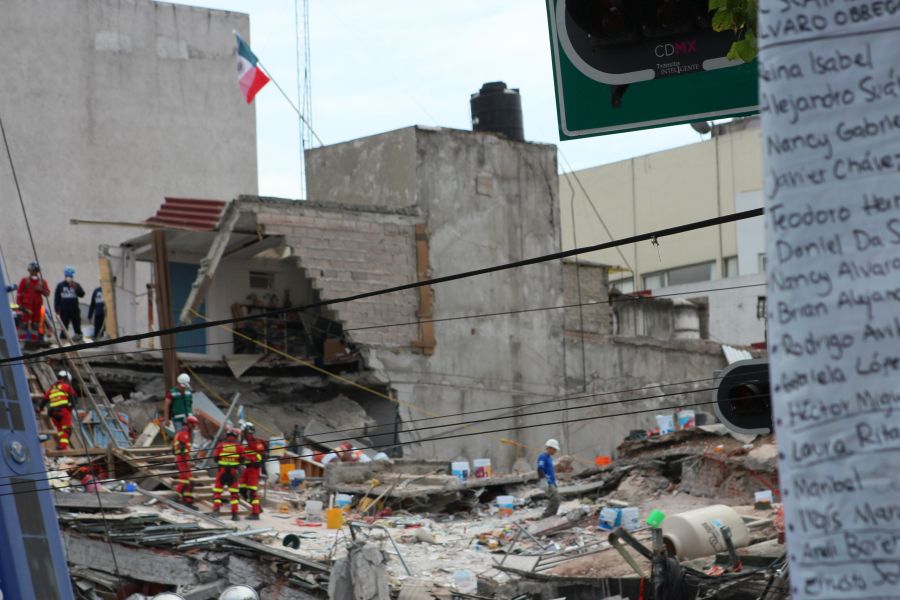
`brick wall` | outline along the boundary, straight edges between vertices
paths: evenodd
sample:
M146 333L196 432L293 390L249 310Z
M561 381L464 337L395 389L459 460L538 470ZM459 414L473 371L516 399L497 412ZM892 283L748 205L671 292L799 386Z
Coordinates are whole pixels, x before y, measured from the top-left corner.
M565 329L571 331L580 331L603 335L612 335L612 310L609 303L608 284L608 268L604 266L593 265L581 263L577 266L577 272L575 262L564 262L563 280L564 292L564 301L566 305L593 302L598 304L582 306L580 315L578 306L565 309ZM580 281L581 294L579 299L578 286Z
M292 207L258 207L257 221L267 235L282 235L292 248L299 265L322 300L329 300L399 285L415 281L415 222L410 218L386 214L353 210L326 210L299 205ZM419 298L414 289L335 305L329 307L346 329L375 326L416 321ZM357 330L347 332L352 340L364 344L407 347L418 338L418 325Z

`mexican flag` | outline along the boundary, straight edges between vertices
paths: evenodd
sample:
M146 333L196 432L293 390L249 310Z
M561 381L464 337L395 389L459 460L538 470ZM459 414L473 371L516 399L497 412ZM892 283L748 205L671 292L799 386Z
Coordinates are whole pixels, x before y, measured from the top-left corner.
M257 58L248 45L237 32L235 32L237 43L237 61L238 83L247 103L251 103L256 95L270 80L257 64L258 62Z

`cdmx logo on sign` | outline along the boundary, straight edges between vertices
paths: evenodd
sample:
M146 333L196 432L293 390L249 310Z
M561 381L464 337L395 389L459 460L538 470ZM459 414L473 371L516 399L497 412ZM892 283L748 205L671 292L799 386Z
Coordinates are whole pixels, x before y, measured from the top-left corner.
M654 50L655 56L659 58L663 58L668 57L685 54L692 54L697 52L697 39L678 42L674 44L669 43L657 45Z

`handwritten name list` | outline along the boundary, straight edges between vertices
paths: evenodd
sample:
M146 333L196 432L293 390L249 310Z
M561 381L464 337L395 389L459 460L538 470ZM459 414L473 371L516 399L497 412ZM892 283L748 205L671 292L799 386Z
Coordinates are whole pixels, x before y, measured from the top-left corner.
M769 339L774 416L778 443L793 598L798 599L900 599L900 0L762 0L759 27L760 51L760 100L763 135L767 228Z

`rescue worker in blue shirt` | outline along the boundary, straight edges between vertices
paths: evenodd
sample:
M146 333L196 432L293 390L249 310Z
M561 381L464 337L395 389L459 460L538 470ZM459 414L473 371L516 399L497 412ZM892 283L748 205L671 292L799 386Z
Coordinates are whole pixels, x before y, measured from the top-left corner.
M73 341L80 341L82 337L80 308L78 299L86 296L83 288L74 280L75 270L73 266L66 266L64 272L65 279L57 285L54 296L54 309L62 321L63 329L61 337L65 338L68 333L69 323L73 326L74 334Z
M101 286L97 287L92 294L88 314L88 319L93 319L94 329L93 339L100 339L104 333L105 313L105 302Z
M546 451L540 454L537 461L537 469L541 487L548 496L548 503L547 507L543 513L542 518L552 517L556 515L560 504L560 497L558 491L554 465L552 457L560 450L560 443L555 439L551 438L545 443Z

